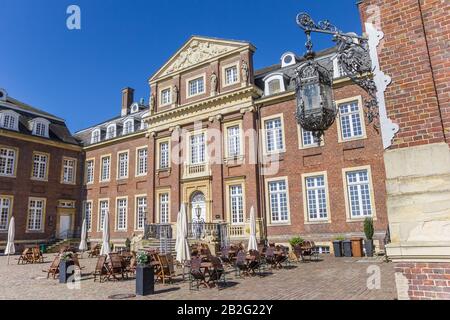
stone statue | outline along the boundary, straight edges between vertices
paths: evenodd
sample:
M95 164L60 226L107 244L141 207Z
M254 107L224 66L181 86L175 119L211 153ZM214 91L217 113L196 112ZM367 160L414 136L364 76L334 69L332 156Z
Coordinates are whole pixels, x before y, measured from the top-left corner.
M211 96L213 96L217 94L217 87L218 81L216 73L212 73L211 78Z
M153 112L155 108L155 97L153 93L150 97L149 105L150 109L150 112Z
M249 74L249 68L247 62L243 60L242 63L241 70L243 83L244 85L248 84Z
M179 90L177 86L175 85L173 88L173 94L172 99L173 104L178 105L179 95Z

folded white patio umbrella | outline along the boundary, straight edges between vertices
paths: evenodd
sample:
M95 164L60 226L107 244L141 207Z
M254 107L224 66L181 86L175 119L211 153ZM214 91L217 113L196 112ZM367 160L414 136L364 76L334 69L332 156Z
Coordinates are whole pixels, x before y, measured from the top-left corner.
M109 227L109 212L106 212L104 218L103 225L102 244L101 250L100 253L102 255L108 255L110 252L110 247L109 240L110 242Z
M180 225L180 220L181 210L182 210L180 206L180 210L177 215L176 233L176 240L175 249L177 250L178 247L181 240Z
M182 263L187 262L185 261L190 261L190 252L188 240L187 219L186 212L184 204L181 207L179 215L179 219L177 222L177 230L180 230L177 233L176 260ZM179 236L179 241L178 239Z
M254 207L252 205L250 213L250 235L248 247L248 251L252 250L256 250L258 249L257 245L256 234L256 219L254 211Z
M87 239L87 224L86 219L83 219L81 234L81 239L79 247L79 250L83 252L87 250L88 249L87 242L86 237Z
M8 257L7 263L9 264L9 260L10 256L11 255L15 253L15 247L14 243L15 233L15 219L13 216L10 220L8 231L8 236L6 248L4 254L9 256Z

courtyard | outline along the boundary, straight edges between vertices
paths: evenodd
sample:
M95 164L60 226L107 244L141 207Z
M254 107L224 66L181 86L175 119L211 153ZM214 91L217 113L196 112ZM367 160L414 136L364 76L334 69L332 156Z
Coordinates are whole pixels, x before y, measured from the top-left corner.
M181 269L177 270L179 275L172 284L163 285L158 282L155 286L155 295L143 297L136 296L128 299L137 300L145 299L154 300L315 300L391 300L396 299L396 292L394 276L394 267L392 263L386 263L382 257L372 258L336 258L324 255L319 262L292 263L283 269L275 270L267 270L262 277L257 276L241 278L236 276L234 271L230 270L227 274L227 287L207 289L189 290L189 281L182 282ZM46 255L45 263L37 264L17 265L16 257L11 257L9 266L7 262L7 257L0 256L0 299L21 299L64 300L104 300L113 299L123 295L133 295L135 291L135 280L111 281L102 283L94 282L91 272L95 269L96 258L80 258L80 263L83 268L79 289L69 289L65 284L59 284L58 280L48 279L43 271L50 266L53 255ZM371 287L367 285L368 279L375 279Z

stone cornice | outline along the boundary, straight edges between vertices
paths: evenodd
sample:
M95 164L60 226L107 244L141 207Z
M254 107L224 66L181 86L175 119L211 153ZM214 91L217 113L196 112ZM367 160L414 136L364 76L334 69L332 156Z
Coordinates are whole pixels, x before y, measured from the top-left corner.
M140 131L136 133L127 135L125 136L121 136L94 144L86 146L83 147L83 150L90 150L98 148L100 148L113 144L119 143L129 139L142 137L146 137L147 132L145 129L144 131Z

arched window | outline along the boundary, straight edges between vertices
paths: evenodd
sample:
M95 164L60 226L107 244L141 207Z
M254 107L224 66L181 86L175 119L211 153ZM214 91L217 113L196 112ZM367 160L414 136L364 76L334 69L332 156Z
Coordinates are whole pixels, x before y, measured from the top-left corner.
M18 131L19 115L19 114L11 110L5 110L0 112L0 127L7 129L12 130Z
M275 73L267 76L263 79L263 80L265 84L265 95L267 96L286 91L285 90L284 76L283 73Z
M92 144L100 142L101 138L101 133L100 129L96 129L92 132L91 137L91 142Z
M107 128L106 135L106 139L111 139L116 137L116 133L117 129L116 128L116 124L110 124Z
M45 137L49 137L49 127L50 123L48 120L41 118L36 118L31 121L32 127L32 134L38 136Z
M134 121L133 119L129 119L124 122L123 132L124 136L126 134L133 133L134 131Z

